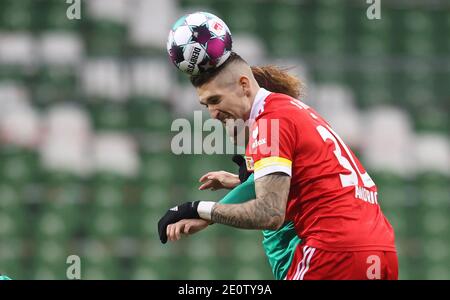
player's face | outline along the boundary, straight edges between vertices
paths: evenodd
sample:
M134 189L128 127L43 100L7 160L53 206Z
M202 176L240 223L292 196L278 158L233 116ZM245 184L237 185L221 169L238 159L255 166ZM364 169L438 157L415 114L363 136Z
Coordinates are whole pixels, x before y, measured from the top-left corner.
M210 113L211 118L220 120L224 124L231 119L235 121L240 120L246 121L248 119L251 107L251 103L249 100L245 91L239 83L239 82L230 81L226 82L221 76L217 76L214 80L197 88L197 90L201 104L207 107Z
M251 106L251 102L249 99L245 90L239 82L224 78L219 75L217 78L197 89L201 104L207 107L212 118L220 120L224 124L229 135L231 136L234 143L240 146L245 146L246 141L247 123L245 122L249 117Z

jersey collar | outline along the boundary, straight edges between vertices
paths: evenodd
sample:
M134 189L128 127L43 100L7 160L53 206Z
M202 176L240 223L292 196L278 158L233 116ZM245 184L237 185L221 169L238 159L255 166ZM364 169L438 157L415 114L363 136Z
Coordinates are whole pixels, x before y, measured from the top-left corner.
M253 122L258 116L258 115L264 111L264 107L265 99L269 96L271 92L263 88L260 88L257 93L254 100L251 110L250 115L250 122Z

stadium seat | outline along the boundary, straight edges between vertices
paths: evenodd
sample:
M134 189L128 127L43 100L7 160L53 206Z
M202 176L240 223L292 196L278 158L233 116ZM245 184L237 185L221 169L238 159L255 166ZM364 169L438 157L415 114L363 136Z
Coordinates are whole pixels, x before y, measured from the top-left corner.
M148 183L161 184L166 187L169 182L170 183L176 173L174 168L176 167L173 163L171 155L165 154L154 154L152 155L147 155L142 158L141 171L140 178Z
M143 189L139 200L137 204L141 212L145 212L158 211L162 212L169 208L173 203L174 199L172 197L172 192L168 186L161 185L157 184L147 184Z
M69 8L69 4L56 0L41 0L39 1L33 1L33 13L31 14L33 18L33 25L36 29L40 31L49 30L66 30L73 31L81 29L81 22L78 20L72 20L68 19L67 14L67 9ZM81 5L81 15L83 19L87 19L87 15L83 12L83 5Z
M91 219L89 229L89 234L96 238L105 239L117 239L122 235L125 230L123 215L120 211L112 211L114 210L107 211L95 210L91 212Z
M99 21L95 20L90 20L90 23L84 35L86 44L86 49L89 55L96 56L119 56L125 54L125 46L124 42L126 39L126 27L119 23L103 20Z
M33 1L28 0L20 1L7 0L2 2L1 8L0 19L0 28L3 28L7 30L18 31L22 31L31 30L32 26L32 13L31 13L34 9L33 5Z
M68 243L63 240L44 239L38 240L37 239L34 241L33 254L32 258L36 266L44 266L61 270L66 270L66 260L68 256L72 254L68 248ZM60 274L59 278L65 278L65 272Z
M82 279L91 280L118 280L127 278L121 271L120 266L117 262L113 261L105 264L94 264L86 263L83 267L81 277Z
M63 240L72 235L72 233L70 221L66 220L60 212L56 211L47 211L42 213L36 221L36 238L40 240L50 239Z
M146 132L150 131L155 132L166 132L170 131L171 127L171 120L173 119L170 107L167 102L162 101L158 101L157 99L136 98L132 98L130 101L130 114L134 116L132 123L133 127Z
M448 201L449 189L449 180L448 176L440 173L434 172L425 172L427 173L422 173L417 176L415 182L421 194L420 196L423 200L423 205L428 208L435 209L440 209L444 210L448 209L450 205Z

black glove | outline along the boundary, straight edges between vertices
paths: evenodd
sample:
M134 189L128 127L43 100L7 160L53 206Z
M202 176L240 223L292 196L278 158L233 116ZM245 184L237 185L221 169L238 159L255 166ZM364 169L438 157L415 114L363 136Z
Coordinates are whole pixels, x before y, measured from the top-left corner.
M237 154L232 157L233 162L235 162L239 167L239 178L241 182L242 183L246 181L251 174L251 172L248 172L245 159L244 158L242 155L237 155Z
M183 219L200 219L197 209L198 205L200 201L195 201L193 202L187 202L180 205L172 208L168 210L164 216L159 220L158 225L158 231L161 242L164 244L167 242L167 235L166 230L168 225L175 223Z

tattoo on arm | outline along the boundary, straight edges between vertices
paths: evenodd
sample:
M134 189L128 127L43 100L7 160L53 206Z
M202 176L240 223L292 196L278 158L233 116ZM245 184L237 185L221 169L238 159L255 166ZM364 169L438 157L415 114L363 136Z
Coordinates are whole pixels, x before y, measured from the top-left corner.
M215 204L212 210L212 221L214 222L245 229L277 229L283 224L284 220L287 201L290 188L290 181L291 177L283 173L274 173L261 177L255 181L256 199L240 204Z

